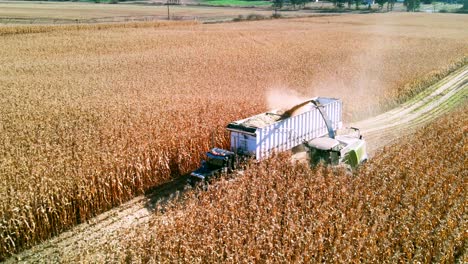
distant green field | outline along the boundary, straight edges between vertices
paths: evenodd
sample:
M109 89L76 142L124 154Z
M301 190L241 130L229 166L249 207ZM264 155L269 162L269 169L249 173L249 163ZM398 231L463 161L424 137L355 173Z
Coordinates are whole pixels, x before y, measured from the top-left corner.
M273 4L269 1L255 1L237 0L202 0L201 3L211 5L216 5L235 6L265 6Z

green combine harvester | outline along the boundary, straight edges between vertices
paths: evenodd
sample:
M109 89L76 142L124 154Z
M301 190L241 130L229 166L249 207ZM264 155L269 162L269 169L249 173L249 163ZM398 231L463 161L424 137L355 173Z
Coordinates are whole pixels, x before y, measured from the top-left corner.
M324 137L318 137L308 141L304 141L303 144L307 151L311 166L315 166L322 162L325 164L334 166L342 164L355 168L364 162L368 159L365 140L363 139L359 129L352 127L348 129L347 134L342 130L343 135L336 135L336 130L333 129L332 121L328 116L326 112L318 100L308 100L292 108L288 111L284 113L285 117L289 117L298 109L307 104L313 104L320 113L328 130L328 135Z
M356 168L360 164L367 161L368 157L366 149L366 143L360 134L359 129L355 128L350 128L356 132L355 135L351 134L345 135L316 138L310 141L304 143L309 155L311 165L316 165L322 162L331 165L337 165L344 164L348 165L352 168Z

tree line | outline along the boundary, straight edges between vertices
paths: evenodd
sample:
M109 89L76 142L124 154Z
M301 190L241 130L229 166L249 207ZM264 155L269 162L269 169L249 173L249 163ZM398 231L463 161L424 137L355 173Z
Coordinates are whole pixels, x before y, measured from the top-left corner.
M369 10L374 2L371 0L329 0L337 8L344 8L346 4L348 9L350 9L354 6L356 10L359 10L361 6L366 6ZM291 6L296 9L304 8L307 3L312 2L311 0L272 0L272 5L275 11L275 15L278 16L278 11L287 5ZM426 4L432 4L435 0L404 0L403 4L408 12L415 12L420 10L421 3ZM374 0L377 5L379 10L386 8L386 11L392 11L397 0ZM445 2L455 3L459 3L463 4L462 10L468 10L468 0L445 0Z

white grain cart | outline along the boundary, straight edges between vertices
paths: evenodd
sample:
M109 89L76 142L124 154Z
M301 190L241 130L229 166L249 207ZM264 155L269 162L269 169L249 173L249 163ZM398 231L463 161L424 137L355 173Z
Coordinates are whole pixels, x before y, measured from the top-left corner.
M267 157L274 152L280 152L289 150L307 141L328 135L330 129L335 131L342 127L342 104L341 100L333 98L317 97L306 101L298 105L287 111L278 110L264 113L230 123L227 128L231 133L231 151L238 154L252 156L259 160Z

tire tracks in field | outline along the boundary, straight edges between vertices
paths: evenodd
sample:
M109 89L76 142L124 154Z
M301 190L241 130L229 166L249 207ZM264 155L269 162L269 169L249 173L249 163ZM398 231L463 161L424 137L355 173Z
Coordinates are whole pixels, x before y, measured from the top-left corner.
M368 119L351 124L352 126L360 128L364 137L368 143L368 150L371 155L383 147L403 136L410 134L416 129L427 123L448 112L458 105L466 101L468 97L468 66L464 66L435 84L431 86L414 98L396 108L384 113Z
M7 263L25 262L30 263L55 262L62 262L64 258L69 259L79 259L84 254L100 254L94 250L101 246L111 244L133 227L143 224L148 223L157 203L172 199L179 191L183 191L187 176L183 176L149 191L146 195L137 197L130 201L120 206L110 210L51 239L22 252L6 260ZM403 136L409 134L421 126L450 111L453 107L466 101L468 97L468 65L461 68L425 90L414 98L394 109L374 117L351 124L353 126L360 128L368 144L368 150L371 155L383 147Z
M162 203L173 198L178 192L183 190L188 176L184 175L151 190L145 195L139 196L122 205L112 209L93 218L85 223L78 225L72 229L20 253L8 259L5 263L36 263L51 262L58 263L62 262L62 256L69 254L75 254L78 256L82 251L89 252L91 248L98 247L108 243L113 239L118 237L121 230L131 228L148 221L158 203Z

